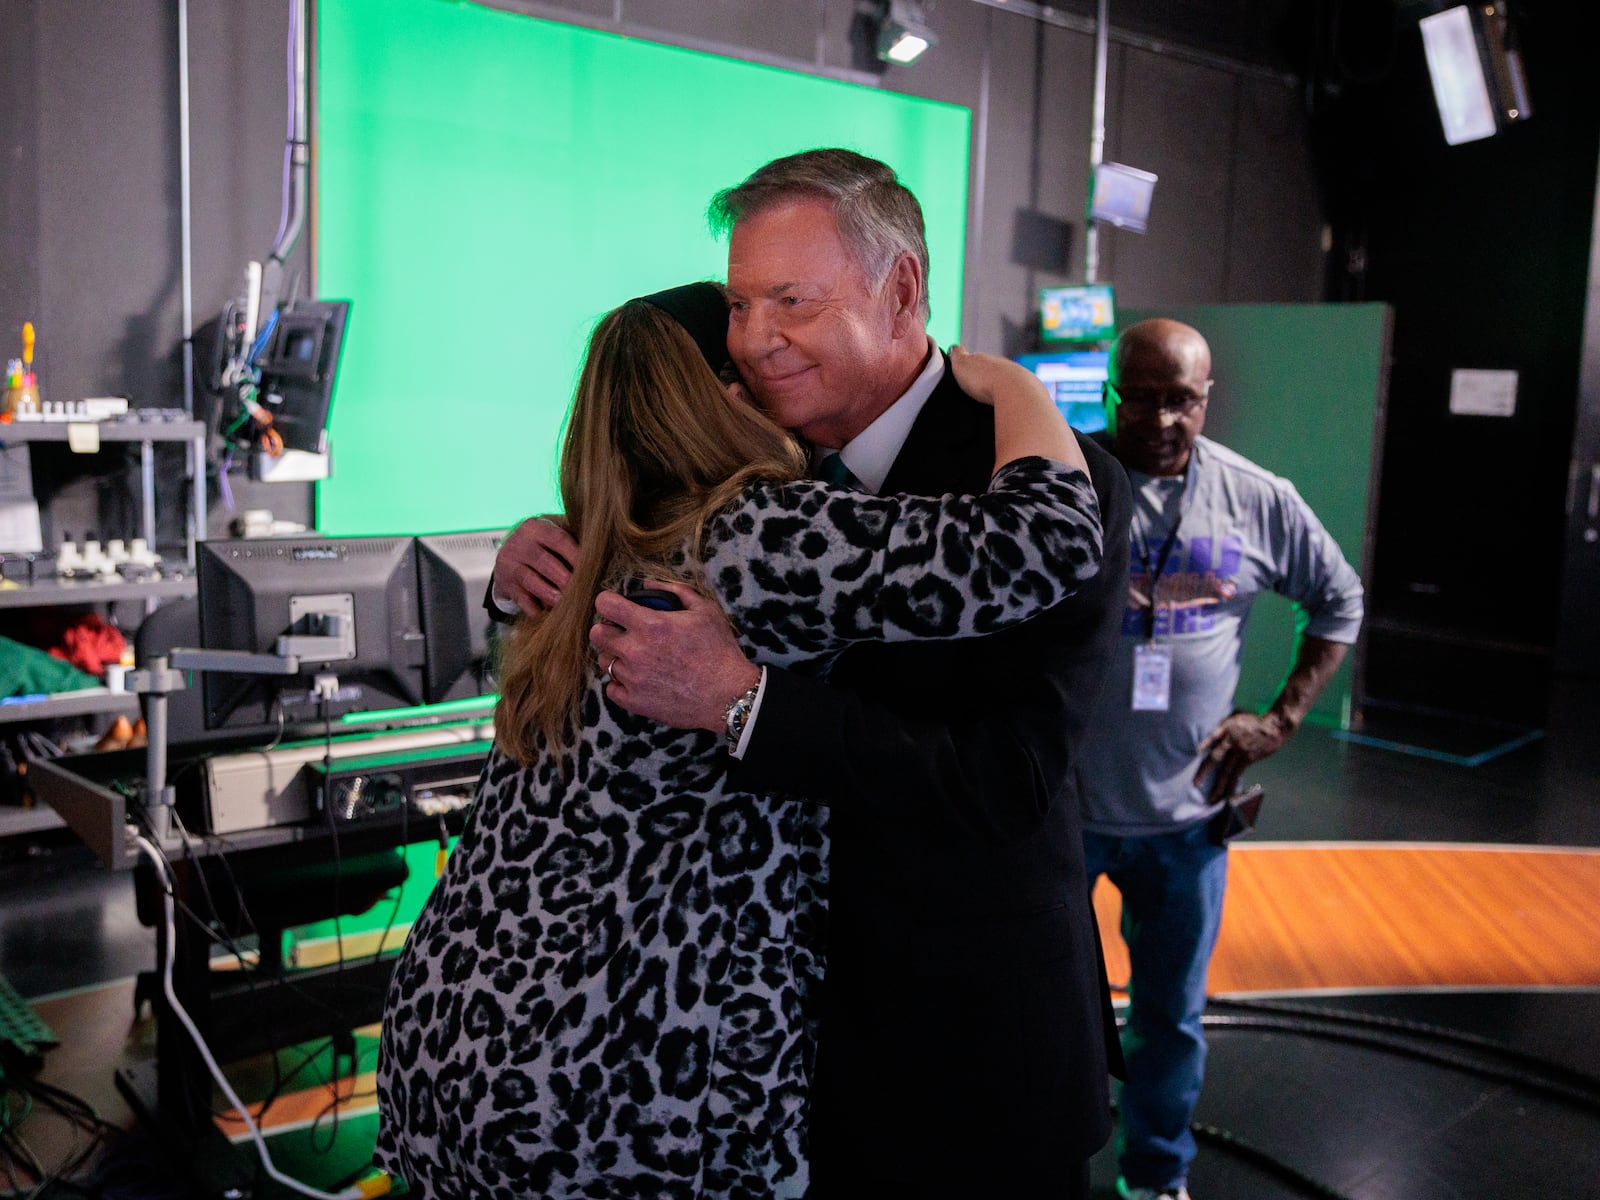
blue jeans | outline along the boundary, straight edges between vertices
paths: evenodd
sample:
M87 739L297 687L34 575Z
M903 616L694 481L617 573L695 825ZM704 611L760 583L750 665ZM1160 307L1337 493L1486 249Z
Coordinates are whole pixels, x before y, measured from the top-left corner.
M1201 1089L1206 1051L1201 1019L1205 1007L1207 970L1220 925L1226 881L1227 851L1210 843L1204 822L1169 833L1130 838L1084 832L1087 875L1091 889L1099 875L1106 874L1123 896L1122 933L1131 957L1130 1009L1122 1041L1128 1074L1120 1098L1119 1164L1128 1186L1161 1189L1184 1184L1197 1147L1189 1126Z

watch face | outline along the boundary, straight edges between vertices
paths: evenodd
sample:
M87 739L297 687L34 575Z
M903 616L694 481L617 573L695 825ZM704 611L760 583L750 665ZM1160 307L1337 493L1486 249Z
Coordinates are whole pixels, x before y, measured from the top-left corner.
M753 708L755 697L755 690L753 689L733 700L726 713L726 723L729 751L736 749Z

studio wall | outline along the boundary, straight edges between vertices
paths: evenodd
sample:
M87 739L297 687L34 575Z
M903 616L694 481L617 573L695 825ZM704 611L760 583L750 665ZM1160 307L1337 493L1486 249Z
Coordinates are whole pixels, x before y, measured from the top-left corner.
M1250 6L1207 1L1206 14L1160 44L1160 3L1128 0L1112 5L1105 155L1159 174L1149 233L1103 232L1100 270L1126 306L1367 300L1395 307L1395 365L1370 626L1387 639L1394 686L1438 678L1401 698L1420 703L1523 694L1550 668L1559 608L1561 536L1594 199L1598 99L1580 59L1597 15L1547 3L1524 4L1535 118L1485 144L1443 147L1421 69L1414 22L1395 21L1365 48L1338 45L1334 63L1296 80L1247 60L1190 53L1204 26ZM145 406L181 405L181 310L179 281L178 0L4 0L0 132L7 168L0 183L0 337L36 321L42 379L57 398L120 393ZM855 0L778 3L762 0L497 0L507 11L823 75L964 106L973 114L961 331L970 346L1012 354L1030 348L1038 287L1081 280L1094 41L1087 32L973 0L939 0L927 7L941 41L914 67L865 71L852 41L862 6ZM202 326L238 287L246 260L265 256L279 222L288 0L187 0L191 103L194 322ZM46 539L102 526L131 504L130 472L109 455L109 476L63 454L42 456L35 483L46 503ZM1450 369L1499 364L1520 368L1527 388L1517 419L1498 425L1448 413ZM310 521L313 501L307 485L254 485L232 472L235 503ZM1490 488L1461 489L1461 466L1496 461L1516 479L1516 506ZM1514 565L1487 571L1446 532L1469 526L1479 546L1517 545ZM183 530L182 497L165 495L157 511L170 538ZM225 530L230 513L212 503L212 530ZM718 99L698 119L715 137ZM1093 6L1069 2L1050 12L1084 13ZM304 237L291 265L306 270Z
M1565 513L1574 498L1569 479L1591 258L1600 108L1590 60L1600 18L1592 5L1519 4L1518 34L1534 113L1487 139L1451 146L1444 143L1416 28L1398 30L1386 69L1320 97L1315 127L1333 222L1342 246L1329 287L1339 298L1384 301L1395 308L1394 347L1369 637L1372 690L1395 702L1535 727L1544 723L1557 641ZM1455 411L1451 401L1453 374L1460 369L1517 372L1515 411L1502 417Z
M177 0L7 0L0 140L7 154L0 333L31 317L39 327L41 372L60 397L126 393L139 406L181 405ZM1092 37L966 0L942 0L929 8L941 41L918 65L863 74L851 46L855 0L776 5L766 0L566 0L550 4L501 3L497 7L852 80L968 107L974 117L962 335L974 348L1013 352L1027 347L1037 287L1080 279L1092 72ZM1106 154L1162 174L1150 235L1105 234L1101 260L1129 303L1301 301L1316 298L1321 276L1318 201L1294 86L1243 66L1205 65L1112 40ZM191 104L194 321L202 326L240 285L245 262L266 255L278 226L285 118L286 0L188 0ZM127 491L124 479L93 480L65 456L52 467L54 537L101 523L103 506ZM301 484L252 485L236 470L230 477L238 507L268 507L287 519L310 519L310 489ZM161 524L174 535L183 528L177 498L161 503ZM225 530L230 514L213 502L211 528ZM715 137L717 99L700 119ZM291 264L306 267L304 237Z

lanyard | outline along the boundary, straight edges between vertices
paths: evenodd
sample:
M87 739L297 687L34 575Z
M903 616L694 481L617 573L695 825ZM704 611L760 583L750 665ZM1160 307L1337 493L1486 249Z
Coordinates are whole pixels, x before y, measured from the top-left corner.
M1134 548L1138 550L1147 577L1149 590L1149 605L1146 621L1146 640L1154 644L1156 632L1156 592L1195 491L1202 439L1197 439L1191 450L1191 456L1184 473L1177 516L1159 551L1156 561L1152 563L1147 537L1136 513L1133 519L1131 531L1136 537Z
M1154 564L1153 569L1147 538L1142 528L1137 528L1137 545L1148 582L1149 598L1146 621L1146 639L1153 643L1155 639L1157 606L1156 601L1157 586L1176 542L1183 518L1183 509L1180 509L1179 515L1165 539Z

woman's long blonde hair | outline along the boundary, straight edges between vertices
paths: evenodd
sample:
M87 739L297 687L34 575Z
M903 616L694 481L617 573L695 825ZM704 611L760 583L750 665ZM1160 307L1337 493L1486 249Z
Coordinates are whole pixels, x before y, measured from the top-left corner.
M633 578L685 577L697 587L702 535L708 518L732 503L743 487L755 478L794 479L804 474L806 456L798 444L761 412L730 397L685 328L652 302L632 300L601 318L592 336L568 423L561 456L560 485L567 526L582 548L579 561L559 603L549 612L519 620L503 644L495 725L501 750L527 766L545 744L565 750L575 741L586 675L593 667L587 639L598 592Z

